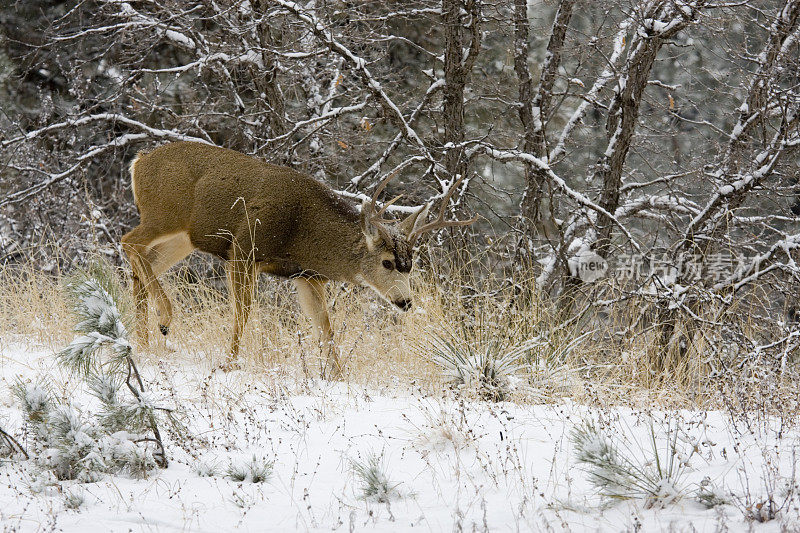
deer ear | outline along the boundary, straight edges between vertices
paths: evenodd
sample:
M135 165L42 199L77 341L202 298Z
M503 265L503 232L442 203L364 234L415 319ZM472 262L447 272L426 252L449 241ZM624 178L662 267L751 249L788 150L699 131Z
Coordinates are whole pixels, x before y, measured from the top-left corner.
M365 237L368 250L372 252L375 248L376 243L379 236L377 230L369 220L368 215L370 207L368 199L364 199L361 204L360 219L361 230Z
M412 213L399 224L399 231L408 238L420 227L425 223L431 204L430 202L421 207L415 212Z

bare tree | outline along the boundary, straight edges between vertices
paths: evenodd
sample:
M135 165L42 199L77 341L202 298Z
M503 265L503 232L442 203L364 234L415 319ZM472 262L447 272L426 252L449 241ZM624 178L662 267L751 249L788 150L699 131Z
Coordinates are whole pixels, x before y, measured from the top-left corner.
M698 321L704 308L723 314L748 287L770 283L781 303L800 279L798 268L798 160L798 0L730 3L701 0L526 1L432 0L374 3L327 3L308 0L64 1L48 11L15 5L4 11L1 61L15 74L0 79L3 179L0 185L0 261L45 238L80 251L106 246L108 252L135 219L124 168L137 149L182 138L229 147L306 171L352 199L368 198L382 179L396 173L390 194L404 193L407 202L389 209L402 214L429 200L480 211L485 219L468 231L500 234L491 246L497 271L519 286L532 277L534 290L551 295L587 296L581 305L608 308L639 299L658 310L666 344L675 345L689 337L679 332L682 319ZM613 278L602 284L583 283L580 271L588 256L617 272L627 264L647 272L633 281ZM719 269L722 255L737 262ZM647 320L644 310L632 322Z

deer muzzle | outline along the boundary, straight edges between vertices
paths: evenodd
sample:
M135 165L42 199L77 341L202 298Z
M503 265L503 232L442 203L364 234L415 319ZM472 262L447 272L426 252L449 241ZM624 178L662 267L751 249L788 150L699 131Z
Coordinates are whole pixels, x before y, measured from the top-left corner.
M412 306L412 302L411 299L407 299L403 298L398 300L393 301L393 304L399 308L403 311L406 312L410 310Z

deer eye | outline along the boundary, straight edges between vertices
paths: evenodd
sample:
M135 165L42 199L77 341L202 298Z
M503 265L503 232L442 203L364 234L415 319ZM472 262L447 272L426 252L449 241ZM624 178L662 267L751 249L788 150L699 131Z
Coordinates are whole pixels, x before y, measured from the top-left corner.
M382 262L382 266L387 269L389 270L393 270L394 268L392 261L388 260L383 260Z

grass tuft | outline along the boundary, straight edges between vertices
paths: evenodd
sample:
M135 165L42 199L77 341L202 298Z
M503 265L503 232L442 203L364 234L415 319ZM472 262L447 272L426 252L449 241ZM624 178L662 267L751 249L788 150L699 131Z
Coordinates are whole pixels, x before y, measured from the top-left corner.
M382 457L373 452L369 452L362 461L351 460L351 466L357 481L361 497L366 500L376 501L380 503L386 503L401 496L397 488L400 484L395 484L390 481L386 470L386 466L383 462Z
M254 454L251 458L245 461L231 462L227 469L227 476L232 480L238 482L261 483L267 482L271 478L275 461Z

